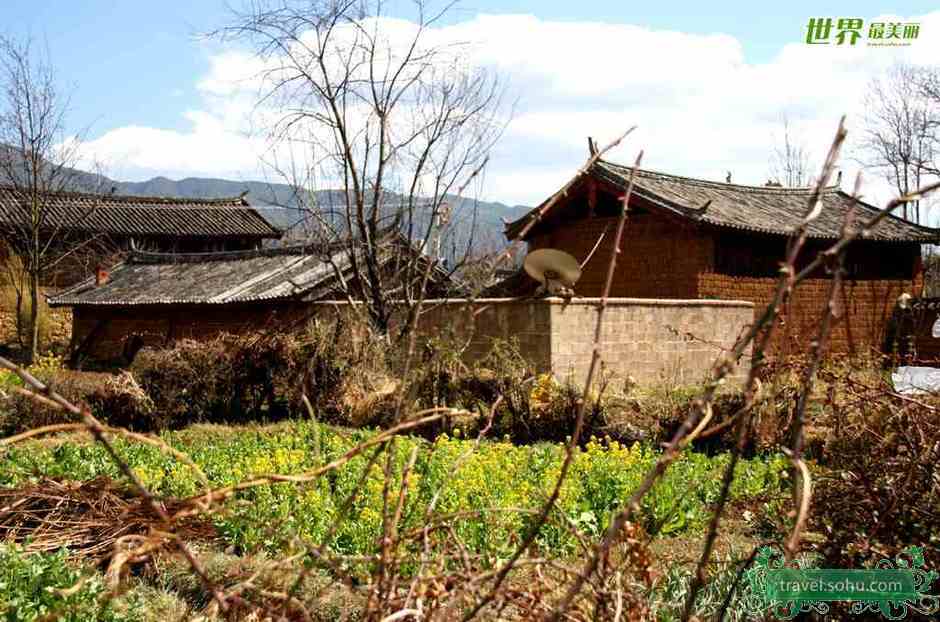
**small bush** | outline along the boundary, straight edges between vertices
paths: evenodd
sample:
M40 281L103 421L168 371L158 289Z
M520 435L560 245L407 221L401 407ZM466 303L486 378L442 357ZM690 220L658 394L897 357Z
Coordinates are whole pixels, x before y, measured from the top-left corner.
M20 393L18 389L24 388L25 384L15 373L7 370L0 370L0 434L9 435L18 433L34 427L74 421L74 417L69 414L38 402ZM39 357L27 371L41 381L49 385L56 391L74 402L87 405L87 396L97 389L104 376L98 375L78 374L61 369L61 358L49 355Z
M118 611L107 597L106 590L100 576L83 577L81 572L67 561L65 551L51 554L27 554L12 546L0 544L0 616L9 622L30 622L55 618L69 622L99 621L104 622L120 622L138 619L138 612L131 607L124 611Z
M940 514L940 495L937 483L940 479L940 416L934 406L906 403L883 395L879 400L871 396L863 412L850 414L827 443L820 464L824 474L816 480L813 501L813 527L826 537L820 548L828 567L859 567L895 557L901 550L912 545L923 546L928 568L940 567L940 533L937 529L937 518Z
M309 343L292 335L249 335L223 335L210 341L181 340L169 348L141 350L129 370L130 376L121 382L114 382L92 398L97 410L111 422L149 430L180 427L196 422L228 423L281 418L300 407L300 387L303 367L311 348Z
M137 430L154 430L167 428L171 422L165 412L158 410L150 397L139 385L132 374L125 372L115 376L110 376L86 395L84 400L92 410L111 425Z
M305 340L309 347L304 351L305 359L302 364L302 383L295 383L303 392L294 391L289 403L294 411L306 408L300 401L301 394L305 394L311 402L318 418L333 423L351 425L355 427L381 425L388 422L393 414L401 382L392 372L391 356L392 348L384 338L373 335L358 323L357 319L349 316L340 316L331 321L314 321L309 327Z

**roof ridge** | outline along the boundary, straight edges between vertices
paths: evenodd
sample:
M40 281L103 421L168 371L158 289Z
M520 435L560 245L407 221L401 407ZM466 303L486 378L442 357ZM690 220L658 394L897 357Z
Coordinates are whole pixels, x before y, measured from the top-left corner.
M815 190L815 186L796 187L764 186L730 183L678 175L649 169L637 169L637 174L643 176L678 180L683 182L707 187L720 188L728 188L748 192L754 192L784 194L810 194ZM632 167L600 159L595 163L620 169L629 173ZM825 192L839 191L841 187L837 184L832 184L823 188Z
M127 257L127 263L148 263L152 264L193 263L212 261L222 261L251 259L259 257L270 257L300 255L323 255L346 249L350 240L340 239L335 241L301 243L282 246L244 250L179 253L138 250L131 251ZM408 242L401 232L389 229L379 232L377 240L379 244Z
M70 198L102 199L114 202L171 204L193 203L210 205L233 204L237 203L244 207L250 207L243 195L228 197L207 198L174 196L150 196L123 194L115 194L60 190L42 192L41 194L57 197ZM25 191L11 184L0 184L0 191L7 191L13 193L19 193Z
M322 253L324 249L323 245L307 244L298 244L289 246L244 250L179 253L138 250L131 251L128 255L126 263L147 264L160 264L193 263L216 261L247 260L262 257L270 257L300 255L312 255Z

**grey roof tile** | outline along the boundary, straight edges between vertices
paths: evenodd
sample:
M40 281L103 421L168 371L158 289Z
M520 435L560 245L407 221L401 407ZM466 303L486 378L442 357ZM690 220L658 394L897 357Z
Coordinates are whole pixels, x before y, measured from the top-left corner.
M56 192L44 195L45 228L49 230L94 234L183 237L245 237L272 238L280 237L280 231L275 228L242 198L204 199L153 197ZM0 225L18 225L28 221L28 201L23 194L12 187L0 185Z
M195 304L221 304L305 297L333 275L333 269L323 255L313 253L306 247L287 247L276 249L193 254L173 254L134 252L123 263L111 268L107 284L96 286L92 277L50 298L50 306L96 305ZM334 251L333 258L341 267L345 264L345 251Z
M813 188L788 188L769 186L750 186L702 180L639 169L636 174L634 191L637 195L682 218L715 226L772 234L790 235L805 215ZM824 188L821 199L823 206L822 214L808 226L808 235L813 238L836 239L840 236L846 213L853 203L852 197L835 186ZM940 238L940 230L919 225L890 215L874 229L868 239L886 241L908 241L937 242ZM596 163L588 173L621 189L626 190L631 168L602 160ZM864 202L856 202L856 222L864 222L876 214L878 209ZM536 209L506 227L506 234L511 240L517 236ZM561 207L561 201L553 209Z
M347 243L335 243L327 246L300 245L266 249L204 253L160 253L133 251L123 263L111 268L107 282L97 287L94 276L47 299L50 306L120 306L178 304L203 304L216 305L293 299L306 301L321 300L337 293L336 270L340 270L346 278L351 277L352 269ZM381 233L379 265L395 267L396 258L402 253L415 253L421 262L427 258L402 236L394 233ZM446 270L436 266L431 275L432 283L445 289L459 289L459 285Z

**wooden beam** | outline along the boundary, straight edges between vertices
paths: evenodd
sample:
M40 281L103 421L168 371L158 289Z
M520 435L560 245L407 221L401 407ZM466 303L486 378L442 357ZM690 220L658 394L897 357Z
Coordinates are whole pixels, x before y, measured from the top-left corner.
M596 180L591 176L588 181L588 218L593 218L596 212L597 198L597 185Z

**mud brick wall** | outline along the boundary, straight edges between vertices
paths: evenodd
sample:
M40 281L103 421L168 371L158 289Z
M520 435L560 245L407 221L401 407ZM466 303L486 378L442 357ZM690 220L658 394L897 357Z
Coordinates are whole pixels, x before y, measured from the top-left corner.
M704 378L722 348L730 348L738 335L753 319L753 305L747 302L700 300L659 300L612 298L606 312L601 352L607 371L623 378L630 376L642 383L695 383ZM469 363L485 356L497 340L516 340L522 354L537 372L552 372L560 378L570 377L577 382L585 377L591 356L597 299L548 299L533 300L495 299L476 300L429 300L419 319L419 335L424 338L437 338L466 347L464 357ZM350 311L347 301L272 305L162 306L75 308L73 348L89 338L86 354L95 360L120 360L130 339L140 338L144 345L158 347L183 338L208 340L223 332L237 333L252 330L302 330L308 318L334 318Z
M753 321L753 304L741 301L663 300L614 298L608 301L600 350L606 371L623 380L629 375L642 384L694 384L704 378L722 349L731 347L742 330ZM591 358L598 299L577 299L568 301L558 298L523 301L496 299L475 301L473 308L480 311L474 323L470 319L470 304L466 302L429 303L429 312L423 315L420 325L422 335L456 335L469 340L467 358L472 360L486 353L495 339L517 339L522 353L538 372L552 372L559 378L580 382L585 378Z
M844 292L837 297L843 316L835 322L831 335L830 352L859 354L864 355L880 352L883 347L887 326L898 297L905 292L915 296L922 292L922 276L914 279L844 281ZM796 289L781 317L771 343L771 353L781 355L805 351L808 342L815 334L825 308L830 281L826 279L807 279ZM775 286L775 279L766 278L736 277L703 272L699 278L699 295L704 298L711 298L747 300L753 302L756 313L761 313L770 304Z
M540 371L551 370L551 346L549 337L551 333L551 306L533 301L517 301L510 299L489 299L472 304L466 301L431 302L419 320L420 335L455 339L457 343L469 343L464 358L469 361L477 360L491 351L495 341L515 340L527 361Z
M676 298L697 299L697 274L712 264L714 252L712 238L686 225L645 214L631 214L624 232L622 248L614 278L611 295L621 297ZM586 259L602 234L607 232L591 259L585 267L575 289L581 296L600 296L604 286L616 230L617 218L594 218L568 223L552 231L533 236L529 249L554 248L570 253L581 263Z
M730 349L744 329L753 322L753 304L744 301L637 299L620 299L609 300L604 319L600 354L606 369L622 378L629 376L644 384L690 385L703 380L722 351ZM596 300L581 299L567 305L558 300L551 303L551 327L552 367L557 377L585 378L590 363L596 318ZM741 373L736 371L733 379L740 379Z
M762 312L770 302L776 287L776 278L770 277L732 276L715 272L715 239L706 231L650 214L630 214L611 292L613 296L661 299L715 299L753 302L756 313ZM870 279L846 280L844 290L838 299L845 309L844 317L835 323L831 339L830 353L870 354L882 350L889 319L900 293L920 296L923 289L923 273L915 268L912 279ZM602 233L608 232L588 264L575 288L580 296L599 296L602 292L616 228L616 218L591 218L576 221L533 235L529 248L556 248L571 254L581 262L588 256ZM797 289L780 321L771 343L771 354L784 355L804 350L807 342L814 334L824 309L829 279L808 279Z
M303 327L304 306L286 304L264 305L163 305L128 307L76 307L73 312L72 348L78 347L93 333L84 354L92 359L105 361L120 359L130 338L139 337L145 346L161 347L180 339L209 340L224 332L238 333L250 330L285 330L292 326Z

